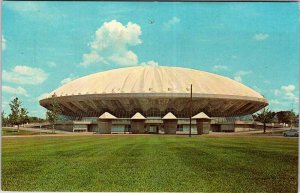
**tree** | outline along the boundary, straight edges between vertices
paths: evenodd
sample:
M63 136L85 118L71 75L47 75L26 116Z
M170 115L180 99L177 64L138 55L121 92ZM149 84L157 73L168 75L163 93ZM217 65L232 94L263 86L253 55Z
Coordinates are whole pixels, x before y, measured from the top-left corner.
M57 101L56 99L56 95L54 94L53 93L51 100L50 106L49 106L47 111L46 114L46 119L51 123L52 127L52 133L55 133L55 124L58 119L58 118L61 113L61 107Z
M25 108L21 108L20 113L20 124L24 124L24 123L28 122L28 112Z
M273 112L266 108L265 107L262 111L257 113L253 115L253 119L256 121L262 122L263 124L264 134L266 131L266 123L270 123L273 122L276 114L277 113Z
M7 117L5 115L4 111L2 111L1 116L2 123L1 121L2 125L2 126L6 126L7 124Z
M46 121L42 118L41 118L33 116L28 116L28 122L31 123L40 123Z
M18 96L11 101L9 105L11 109L11 112L8 117L7 122L8 122L13 125L17 125L18 127L18 133L19 131L19 126L20 124L24 124L28 119L28 111L24 108L21 107L21 101L19 101Z
M293 124L297 123L297 116L295 112L292 111L294 110L289 110L291 111L280 111L276 113L276 115L278 119L279 122L282 123L286 123L290 124L291 128Z
M11 101L9 105L11 109L11 114L9 114L9 122L13 125L17 125L18 127L18 132L19 132L20 118L21 108L20 110L21 106L21 103L18 98L17 96L16 98L15 98Z

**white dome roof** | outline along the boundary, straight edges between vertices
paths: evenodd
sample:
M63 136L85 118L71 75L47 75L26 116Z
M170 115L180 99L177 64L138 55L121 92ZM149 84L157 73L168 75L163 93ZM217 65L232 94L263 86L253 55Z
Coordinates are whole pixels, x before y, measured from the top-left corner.
M62 96L96 94L128 93L186 93L190 93L190 84L193 84L193 93L203 94L222 95L253 97L259 99L264 99L264 97L257 92L242 84L229 78L210 73L192 69L178 67L156 66L138 66L136 67L129 67L100 72L79 78L68 83L60 87L51 93L47 98L55 93L57 97Z

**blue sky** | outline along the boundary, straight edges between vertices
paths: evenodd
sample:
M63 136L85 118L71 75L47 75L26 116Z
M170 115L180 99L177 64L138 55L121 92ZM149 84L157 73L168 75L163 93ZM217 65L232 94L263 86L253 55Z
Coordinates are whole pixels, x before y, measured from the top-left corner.
M168 3L146 2L139 3L101 2L3 2L2 37L2 107L7 114L9 113L9 102L13 96L18 96L29 111L31 115L45 117L45 109L39 106L38 99L65 83L76 78L100 71L129 66L150 64L169 66L178 66L192 68L219 74L239 81L264 95L269 101L271 110L288 110L292 108L298 113L299 97L298 81L299 41L298 36L299 8L297 3ZM153 25L149 20L154 21Z

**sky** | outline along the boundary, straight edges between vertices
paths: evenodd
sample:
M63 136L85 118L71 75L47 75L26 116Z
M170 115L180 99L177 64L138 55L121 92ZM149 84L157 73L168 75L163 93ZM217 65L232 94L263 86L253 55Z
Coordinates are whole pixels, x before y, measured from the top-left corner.
M181 3L163 2L15 2L3 2L2 7L2 108L6 114L10 114L9 101L16 96L20 98L23 107L27 108L31 116L45 117L45 109L39 105L39 100L48 93L74 79L97 72L124 67L142 65L180 66L215 73L236 80L257 91L269 100L269 108L274 111L289 110L299 111L299 88L298 84L299 68L299 7L297 3L265 3L257 2L253 3L231 2L224 3L193 2Z

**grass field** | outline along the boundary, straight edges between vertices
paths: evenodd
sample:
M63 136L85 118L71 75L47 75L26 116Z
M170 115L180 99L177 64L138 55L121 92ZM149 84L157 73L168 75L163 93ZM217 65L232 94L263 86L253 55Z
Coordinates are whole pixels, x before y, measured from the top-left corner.
M19 135L36 135L41 133L28 131L21 130L20 129L18 133L17 128L4 128L6 127L2 128L2 136L6 136Z
M191 138L184 136L98 136L93 136L51 137L45 138L40 137L8 139L2 139L2 190L19 191L155 191L170 191L187 192L191 191L216 192L297 192L298 139L257 137L215 137L195 136Z

